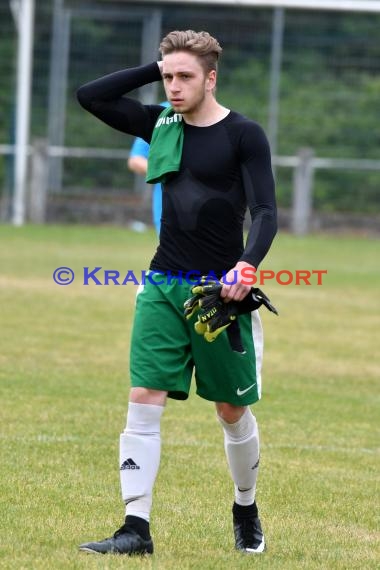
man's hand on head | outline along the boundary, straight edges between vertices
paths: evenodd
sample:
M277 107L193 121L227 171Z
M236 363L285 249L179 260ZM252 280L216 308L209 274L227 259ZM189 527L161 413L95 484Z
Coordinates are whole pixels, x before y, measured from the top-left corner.
M239 261L226 275L222 280L222 289L220 295L224 302L236 301L240 301L244 299L252 288L253 283L252 276L256 272L256 268L250 264L244 261Z

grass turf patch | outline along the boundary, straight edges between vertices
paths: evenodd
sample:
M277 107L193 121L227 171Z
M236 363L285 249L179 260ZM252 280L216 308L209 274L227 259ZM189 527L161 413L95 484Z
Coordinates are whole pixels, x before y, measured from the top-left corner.
M263 400L253 408L260 424L262 449L257 500L268 544L267 554L253 558L234 552L231 513L233 489L226 466L221 433L212 404L197 397L193 390L187 402L169 402L162 423L163 448L152 516L155 555L147 561L114 556L98 557L76 552L79 542L107 537L124 521L118 482L118 435L124 426L128 392L129 343L136 287L131 283L125 286L83 286L83 267L141 271L147 267L157 242L153 232L137 234L119 228L4 226L0 228L1 339L0 372L2 460L0 464L2 533L0 555L0 568L111 568L208 569L223 568L314 569L378 568L380 551L376 502L378 457L378 383L379 372L376 312L379 308L377 254L378 242L361 238L316 236L299 239L280 234L263 266L275 270L328 269L322 285L281 286L272 280L262 287L281 312L278 318L262 310L266 339ZM51 277L55 268L62 265L72 267L77 274L72 286L57 286Z

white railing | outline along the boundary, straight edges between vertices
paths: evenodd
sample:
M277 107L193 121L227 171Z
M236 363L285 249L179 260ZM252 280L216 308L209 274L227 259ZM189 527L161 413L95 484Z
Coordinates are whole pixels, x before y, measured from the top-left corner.
M305 148L300 150L296 156L277 156L271 157L274 167L287 167L293 169L293 196L291 214L291 230L298 235L304 235L309 231L312 211L313 181L315 169L328 169L361 170L380 171L380 160L345 158L327 158L315 157L312 149ZM27 152L31 159L29 185L29 199L30 207L29 218L36 223L43 223L45 219L46 203L48 187L48 158L53 157L86 159L90 158L126 160L129 154L129 150L123 149L47 146L44 139L38 139L34 145L27 147ZM15 154L15 145L0 144L0 155L6 155L10 156ZM13 208L17 207L13 203Z

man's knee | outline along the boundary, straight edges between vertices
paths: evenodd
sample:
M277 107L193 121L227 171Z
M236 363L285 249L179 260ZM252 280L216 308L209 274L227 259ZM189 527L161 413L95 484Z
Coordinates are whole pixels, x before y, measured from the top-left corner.
M218 416L223 420L228 423L236 423L241 418L247 408L243 406L236 406L228 403L224 403L216 402L216 408Z
M161 406L165 406L167 397L167 392L158 390L149 389L141 387L136 387L131 389L129 399L131 403L148 404Z

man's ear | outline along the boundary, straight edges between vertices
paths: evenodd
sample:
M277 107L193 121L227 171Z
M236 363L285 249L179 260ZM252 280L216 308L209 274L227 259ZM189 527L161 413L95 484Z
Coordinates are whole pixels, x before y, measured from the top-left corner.
M206 82L207 84L207 90L213 91L215 89L216 85L216 70L211 70L208 74Z

